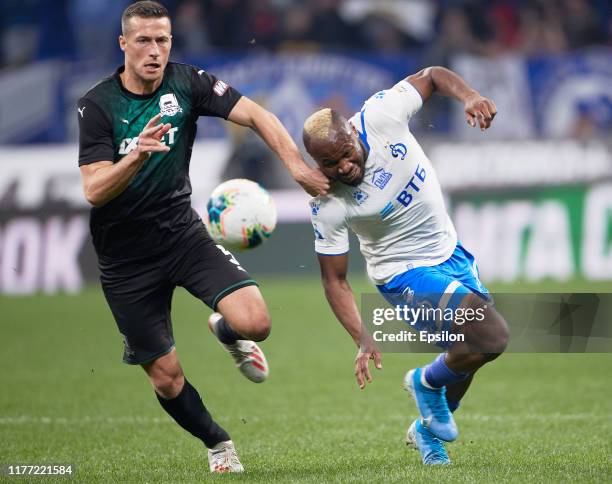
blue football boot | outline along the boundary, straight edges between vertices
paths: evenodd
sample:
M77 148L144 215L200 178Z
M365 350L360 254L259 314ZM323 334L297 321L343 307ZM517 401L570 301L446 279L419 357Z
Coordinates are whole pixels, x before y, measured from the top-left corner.
M404 379L404 388L410 392L416 403L421 416L421 423L423 427L428 429L434 436L442 440L450 442L456 439L458 435L458 430L456 424L447 404L445 388L433 389L426 386L422 383L424 369L419 368L408 371Z
M434 436L428 429L423 427L419 418L412 423L408 429L406 437L406 443L419 451L422 457L423 464L428 465L447 465L451 463L442 441Z

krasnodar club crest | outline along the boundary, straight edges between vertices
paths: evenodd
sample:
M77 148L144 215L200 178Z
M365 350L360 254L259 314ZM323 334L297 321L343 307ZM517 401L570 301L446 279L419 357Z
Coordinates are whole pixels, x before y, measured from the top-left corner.
M182 109L178 103L176 96L172 93L168 93L161 96L159 102L160 111L162 115L169 116L173 116L178 113L182 113Z

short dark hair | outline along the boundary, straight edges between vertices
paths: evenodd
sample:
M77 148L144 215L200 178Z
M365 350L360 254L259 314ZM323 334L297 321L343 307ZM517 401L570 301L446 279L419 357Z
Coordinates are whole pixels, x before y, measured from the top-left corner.
M157 2L153 1L139 1L128 6L124 11L121 18L122 33L125 34L127 22L131 17L152 18L170 18L168 10L164 6Z

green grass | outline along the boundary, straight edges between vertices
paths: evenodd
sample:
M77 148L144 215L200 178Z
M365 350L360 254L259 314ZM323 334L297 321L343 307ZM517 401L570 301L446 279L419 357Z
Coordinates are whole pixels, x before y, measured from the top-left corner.
M271 379L262 385L251 384L240 375L206 328L208 309L183 291L176 291L173 314L177 349L188 379L198 388L213 415L232 435L247 471L244 475L215 476L214 480L259 482L282 481L318 482L335 481L380 482L406 481L515 482L612 481L612 395L609 389L612 355L507 354L480 371L457 416L461 437L448 447L454 465L444 468L424 468L417 454L402 443L405 429L416 414L414 404L401 389L401 378L408 368L426 363L432 355L383 354L383 368L364 392L358 389L352 376L355 347L330 313L317 280L265 279L261 285L273 317L272 337L263 345L271 365ZM74 463L77 482L182 482L209 479L203 445L175 425L161 410L141 369L121 364L122 343L100 290L92 287L79 296L0 298L2 347L0 383L0 463ZM359 280L354 285L356 292L368 290Z

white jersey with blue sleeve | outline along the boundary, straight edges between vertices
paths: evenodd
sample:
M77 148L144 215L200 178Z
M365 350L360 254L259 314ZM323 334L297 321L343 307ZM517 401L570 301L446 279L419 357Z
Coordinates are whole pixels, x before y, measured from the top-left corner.
M360 243L360 249L366 261L368 274L375 284L385 284L395 276L415 267L439 265L451 256L457 243L457 235L446 209L438 179L429 160L409 129L408 120L423 106L420 94L408 81L403 80L390 89L378 92L366 101L361 110L348 120L357 130L368 152L362 184L355 187L336 182L327 195L316 197L310 201L311 217L315 233L315 251L324 255L339 255L347 252L349 247L349 229L355 233Z

